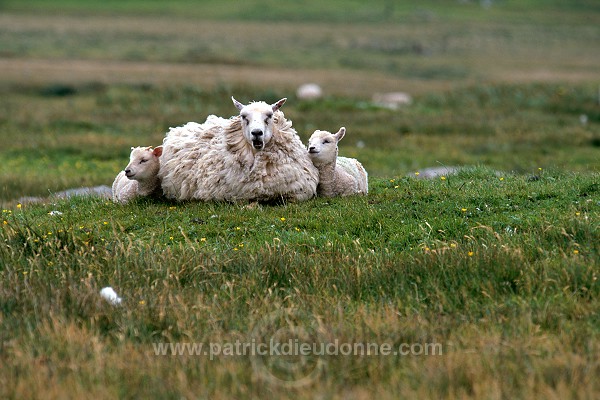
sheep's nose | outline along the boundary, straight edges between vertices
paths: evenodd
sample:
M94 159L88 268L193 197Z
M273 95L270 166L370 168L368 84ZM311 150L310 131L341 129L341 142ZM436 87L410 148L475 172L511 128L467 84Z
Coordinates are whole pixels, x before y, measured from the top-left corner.
M309 149L309 151L311 151L315 150L315 146L310 146Z
M128 174L132 171L129 169L125 169L124 173L125 172L127 174Z
M261 136L263 135L263 131L259 129L255 129L251 131L251 134L254 136Z

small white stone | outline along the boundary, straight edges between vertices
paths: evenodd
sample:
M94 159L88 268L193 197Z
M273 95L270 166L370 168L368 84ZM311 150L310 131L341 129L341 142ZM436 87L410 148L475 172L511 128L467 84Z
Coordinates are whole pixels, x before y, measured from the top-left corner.
M100 293L101 297L113 305L119 305L122 301L122 300L117 294L112 287L106 287L102 289L101 289Z
M408 105L412 103L412 97L408 94L404 92L390 92L388 93L378 93L374 94L372 99L375 104L381 107L388 108L393 110L397 110L402 106Z
M298 98L302 100L314 100L322 97L323 93L322 89L318 84L312 83L308 83L302 85L298 87L296 94Z

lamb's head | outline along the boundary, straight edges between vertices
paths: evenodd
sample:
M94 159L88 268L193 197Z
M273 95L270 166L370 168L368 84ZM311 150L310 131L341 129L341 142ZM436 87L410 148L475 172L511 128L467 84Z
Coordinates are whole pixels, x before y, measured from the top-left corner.
M315 166L317 166L330 163L336 160L338 153L338 143L344 136L346 131L345 127L341 127L339 131L334 134L327 131L317 130L312 134L309 140L308 149L309 155Z
M142 181L155 178L158 173L160 165L159 158L162 153L162 146L154 148L152 147L131 147L130 161L124 171L127 178L138 181Z
M244 105L232 97L233 104L240 110L241 123L244 137L251 146L254 151L261 151L266 146L273 136L273 114L286 102L286 97L271 105L264 102L253 102L247 105Z

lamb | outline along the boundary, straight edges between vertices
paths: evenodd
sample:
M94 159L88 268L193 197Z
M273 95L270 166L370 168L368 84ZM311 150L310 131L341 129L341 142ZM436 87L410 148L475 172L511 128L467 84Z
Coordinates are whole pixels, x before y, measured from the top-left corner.
M126 168L118 174L112 186L112 198L114 202L121 203L126 203L138 197L161 194L161 189L160 180L158 174L160 163L159 159L163 149L161 146L155 148L151 147L131 147L130 161Z
M210 115L202 125L191 121L183 126L170 129L164 140L159 174L164 194L168 197L179 201L190 200L242 202L247 201L268 202L305 201L315 196L318 179L318 174L292 124L279 109L286 102L285 98L271 104L261 101L244 105L232 97L233 103L239 111L239 115L226 119Z
M345 127L341 127L339 131L335 134L325 131L317 130L310 136L308 147L308 152L312 161L319 171L319 181L317 189L317 195L325 197L345 196L357 194L362 194L366 195L368 192L368 176L367 172L359 161L352 158L338 157L338 143L344 136L346 132Z

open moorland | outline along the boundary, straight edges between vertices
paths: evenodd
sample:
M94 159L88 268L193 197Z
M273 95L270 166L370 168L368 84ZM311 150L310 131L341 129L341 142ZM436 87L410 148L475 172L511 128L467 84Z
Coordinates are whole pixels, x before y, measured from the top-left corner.
M600 396L600 134L600 6L594 1L340 1L145 1L5 0L0 3L0 369L0 398L292 398L296 399L441 398L596 398ZM108 185L126 164L131 146L160 144L168 128L214 114L226 117L236 114L231 95L242 101L289 99L282 109L305 143L314 129L349 130L339 147L341 155L358 158L370 173L370 194L364 197L325 199L276 206L141 200L122 206L100 197L57 199L52 194L71 188ZM413 102L395 109L384 108L372 101L375 93L408 92ZM325 96L311 101L296 97L297 86L309 82L319 83ZM113 305L98 293L110 285L123 300ZM429 167L440 168L439 176L422 179Z

